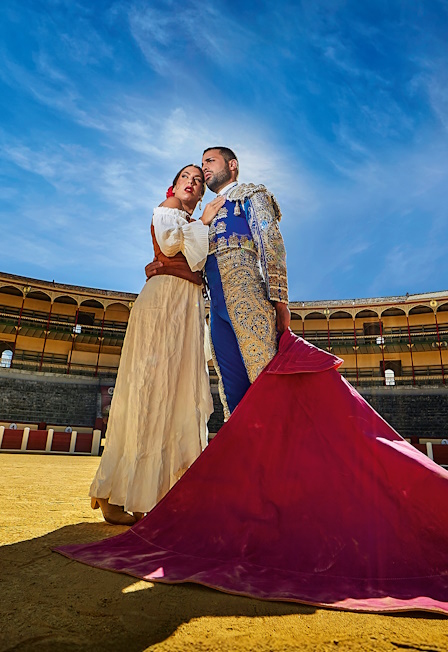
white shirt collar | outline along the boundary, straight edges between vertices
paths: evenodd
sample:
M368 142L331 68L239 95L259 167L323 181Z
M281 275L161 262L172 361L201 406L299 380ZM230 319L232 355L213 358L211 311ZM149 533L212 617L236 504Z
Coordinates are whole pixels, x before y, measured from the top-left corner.
M238 183L239 182L235 181L233 182L232 182L219 191L218 196L226 195L232 188L238 185Z

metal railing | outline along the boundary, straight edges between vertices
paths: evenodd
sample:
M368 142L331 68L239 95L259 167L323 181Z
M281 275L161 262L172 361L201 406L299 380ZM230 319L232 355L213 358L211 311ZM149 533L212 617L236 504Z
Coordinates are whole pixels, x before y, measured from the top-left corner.
M82 329L91 329L90 332L101 332L102 327L106 331L125 333L127 326L127 322L121 322L109 320L104 320L104 327L101 319L95 319L92 324L81 324ZM33 324L45 328L48 321L49 314L41 311L27 310L22 310L21 323ZM56 326L65 326L71 331L75 323L75 315L64 315L52 313L49 324L53 327ZM19 316L19 310L15 308L0 305L0 322L10 322L13 326L17 323Z
M41 366L41 357L41 353L22 350L16 350L16 351L11 369L32 371L33 372L38 371L65 374L68 372L68 356L57 354L44 354ZM113 377L117 374L118 368L110 366L100 366L85 364L71 363L70 368L70 375Z

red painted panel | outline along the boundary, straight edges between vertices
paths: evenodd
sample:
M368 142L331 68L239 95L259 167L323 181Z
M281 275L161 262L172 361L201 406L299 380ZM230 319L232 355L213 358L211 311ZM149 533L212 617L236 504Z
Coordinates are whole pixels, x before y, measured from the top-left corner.
M38 451L45 450L47 439L48 434L47 430L31 430L29 436L27 446L27 450Z
M71 437L71 433L61 432L54 432L53 436L53 440L51 448L52 451L63 452L69 452L70 446Z
M5 429L4 432L1 448L7 450L20 450L22 442L23 430Z
M77 435L75 447L75 452L81 452L90 453L92 445L93 435L92 433L78 433Z
M439 464L444 465L448 465L448 445L438 444L433 444L433 453L434 461Z

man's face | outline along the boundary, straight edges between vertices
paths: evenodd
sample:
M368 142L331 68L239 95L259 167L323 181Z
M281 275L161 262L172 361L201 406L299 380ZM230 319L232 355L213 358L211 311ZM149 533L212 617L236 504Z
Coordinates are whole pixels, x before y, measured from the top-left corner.
M232 181L232 172L229 166L220 152L219 149L213 149L208 151L203 155L202 164L202 169L204 173L205 181L209 189L216 193L217 193Z

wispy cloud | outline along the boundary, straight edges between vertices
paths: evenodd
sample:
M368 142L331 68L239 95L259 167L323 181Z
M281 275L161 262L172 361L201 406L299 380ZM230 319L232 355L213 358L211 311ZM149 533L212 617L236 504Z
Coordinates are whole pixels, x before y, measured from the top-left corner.
M286 191L294 185L296 190L302 186L305 194L305 185L297 171L297 164L286 151L282 151L274 141L266 136L255 126L244 119L236 125L232 116L224 116L215 108L209 112L175 106L163 115L157 115L153 102L141 103L138 107L132 99L128 98L118 114L111 119L109 131L117 137L122 145L139 155L138 161L143 168L145 160L154 186L172 178L179 167L188 162L200 163L203 150L207 147L222 144L232 147L237 153L240 163L240 175L242 180L266 184L277 192Z
M89 151L77 145L69 144L61 144L55 147L51 145L41 148L34 149L15 140L10 143L4 143L0 150L0 156L26 171L40 176L59 190L76 194L82 193L86 183L92 178L93 167L99 167L98 162L93 160Z
M47 55L41 54L36 57L38 72L29 71L19 64L3 50L0 54L2 59L2 65L0 69L0 79L9 86L31 96L35 100L56 112L61 112L83 126L100 130L104 129L103 121L94 109L88 110L81 108L82 99L78 91L68 78L49 63Z
M220 66L225 67L232 63L241 62L243 52L249 50L254 38L244 21L236 21L229 16L227 11L221 11L214 5L192 0L181 5L170 0L163 0L157 7L149 7L144 3L121 4L121 8L127 15L132 36L150 65L158 73L176 76L176 70L185 70L182 57L173 63L173 52L180 53L187 46L190 57L198 54ZM238 44L238 48L230 47L229 39ZM191 73L196 74L193 66Z
M345 179L336 184L314 176L312 180L314 193L320 201L310 212L311 219L300 220L297 234L305 244L300 247L300 258L289 258L293 296L300 298L330 298L337 295L341 298L373 295L390 294L437 289L441 281L441 273L448 248L446 193L448 185L448 152L445 142L428 141L418 152L411 153L405 148L382 159L371 156L366 163L344 168ZM289 237L289 228L286 222L284 228L290 250L294 251L295 245ZM344 293L337 289L340 284L353 289Z
M443 62L433 62L430 66L427 64L428 71L420 75L418 80L418 84L427 95L430 106L434 114L448 133L448 66L446 58Z

